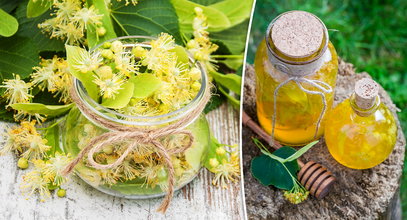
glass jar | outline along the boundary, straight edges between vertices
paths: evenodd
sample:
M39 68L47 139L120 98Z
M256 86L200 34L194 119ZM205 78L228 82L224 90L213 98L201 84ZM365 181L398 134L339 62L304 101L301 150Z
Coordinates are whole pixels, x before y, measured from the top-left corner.
M360 95L355 92L347 99L334 108L328 115L329 124L325 129L325 139L329 151L336 161L345 166L354 169L366 169L374 167L384 161L392 152L397 139L397 126L393 115L386 105L380 102L380 97L377 95L378 87L376 83L376 89L369 88L369 91L363 91ZM377 94L373 94L370 99L363 103L363 97L359 96L372 92ZM372 80L362 79L355 85L359 85L366 82L372 85Z
M297 11L290 11L276 17L269 25L265 39L260 43L255 58L256 86L256 95L257 113L260 124L267 133L272 134L273 118L275 112L274 139L285 145L294 146L301 146L317 139L324 133L325 113L331 108L333 101L333 92L336 82L338 67L338 58L334 46L329 40L327 29L321 20L314 15L307 12ZM323 92L315 83L324 87L330 87L328 92ZM319 128L317 129L318 121L322 115ZM321 97L321 93L325 95L325 100ZM324 111L324 100L327 105ZM318 27L310 28L306 25ZM277 87L279 91L275 94ZM320 94L310 94L316 92Z
M132 199L139 199L160 197L166 194L168 179L166 166L151 144L142 144L137 148L142 150L133 150L126 158L122 164L115 168L104 170L96 169L87 164L86 155L75 167L75 173L86 182L102 192L115 196ZM89 110L106 120L122 126L128 126L147 129L161 128L177 121L187 115L203 101L203 96L207 87L207 76L204 68L190 57L190 62L201 70L201 87L196 97L189 103L183 107L167 114L154 116L137 116L125 115L104 107L91 98L81 82L75 78L74 88L79 97ZM183 129L190 131L194 137L193 145L184 152L170 155L175 172L175 190L179 189L194 179L199 172L209 147L210 136L208 122L202 113ZM75 106L67 116L61 133L63 149L74 157L95 137L110 131L97 122L93 120ZM129 141L102 148L101 152L94 154L95 161L102 164L111 164L116 160L130 142ZM113 41L117 40L126 41L129 47L138 46L148 47L151 37L136 36L132 37L125 37L109 40ZM186 140L186 136L179 134L174 134L158 139L167 148L182 145Z

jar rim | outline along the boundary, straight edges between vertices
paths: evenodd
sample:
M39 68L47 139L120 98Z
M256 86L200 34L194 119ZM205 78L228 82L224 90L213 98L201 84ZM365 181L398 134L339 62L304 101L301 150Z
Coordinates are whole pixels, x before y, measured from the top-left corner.
M266 35L266 41L267 49L278 59L283 62L294 65L302 65L311 63L317 60L322 57L326 50L327 50L329 41L329 35L326 27L323 21L317 16L312 13L306 11L298 10L290 10L279 15L271 21L267 28ZM322 48L317 51L317 55L312 57L308 60L302 61L291 60L281 56L275 51L270 43L271 39L271 31L274 25L274 24L280 17L293 12L306 12L312 15L313 16L322 24L323 28L323 32L324 36L323 40L321 44ZM295 59L294 56L293 59Z
M208 77L205 69L200 62L195 60L191 54L187 51L190 63L193 63L201 72L201 86L197 94L189 103L182 107L178 109L168 113L160 115L152 116L138 116L123 114L116 111L103 106L90 97L83 84L78 79L74 77L74 81L73 86L79 97L82 102L90 109L99 116L111 121L113 121L122 124L137 126L145 126L160 125L178 120L187 114L192 111L193 107L199 104L203 97L207 89ZM112 42L117 40L128 39L139 39L152 40L157 39L156 37L137 35L133 35L131 36L124 36L110 39L98 44L89 51L91 52L101 47L104 43L108 42ZM132 44L137 45L146 46L145 42L135 42ZM126 118L131 120L124 120L119 118ZM117 116L117 118L110 116L112 115Z

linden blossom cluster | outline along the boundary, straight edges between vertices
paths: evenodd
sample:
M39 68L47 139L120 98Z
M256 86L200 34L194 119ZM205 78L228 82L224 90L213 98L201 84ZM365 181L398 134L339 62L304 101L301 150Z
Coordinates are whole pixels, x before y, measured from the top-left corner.
M162 32L157 39L151 41L151 48L147 49L140 46L136 46L129 48L118 40L111 42L104 43L102 47L91 52L81 49L76 48L79 54L68 53L68 56L73 55L71 66L73 71L75 71L79 79L86 84L90 81L98 86L98 94L102 99L102 106L109 100L115 101L123 95L129 93L133 94L133 91L126 91L130 88L136 89L146 83L150 83L155 89L149 94L136 94L131 97L125 105L104 105L106 106L115 109L119 112L130 115L135 115L152 116L165 114L177 110L189 103L197 94L200 88L201 71L195 65L190 63L184 48L176 46L174 39L171 35ZM133 82L134 87L126 85Z
M27 83L23 80L21 80L19 74L13 74L14 79L5 79L3 83L0 87L6 89L3 96L7 101L7 108L10 108L12 104L25 103L30 103L33 97L32 93L32 89L37 86L41 91L47 90L55 95L59 97L59 101L67 104L72 102L69 96L69 89L72 84L72 78L69 72L67 63L65 59L55 56L51 59L42 59L39 66L33 68L34 71L31 75L31 81ZM34 117L38 123L45 121L46 115L36 114L31 114L23 110L18 110L13 117L17 121L30 120Z
M91 26L95 28L98 36L104 36L106 33L106 29L102 25L102 19L103 15L99 13L97 9L93 5L88 8L85 6L87 1L73 0L51 0L54 13L50 13L53 18L51 18L38 25L43 31L51 34L50 38L55 38L60 39L71 45L78 45L84 43L86 30ZM138 4L136 0L125 0L127 6L130 2L134 5ZM47 3L43 0L35 0L38 1L42 1L43 5ZM106 0L107 5L111 0ZM121 0L116 1L121 2Z
M10 128L5 135L7 137L5 145L0 150L0 156L9 152L13 152L21 157L18 161L18 167L22 169L28 168L30 162L34 164L34 169L23 176L23 181L21 185L22 193L29 197L35 192L39 193L42 201L51 196L50 195L50 191L59 188L57 195L62 197L65 191L60 187L68 180L60 174L64 167L68 164L71 159L70 155L66 155L62 153L57 152L53 155L48 156L47 154L50 150L51 146L47 145L47 140L42 138L41 134L38 133L35 127L36 120L29 122L25 121L21 123L21 126Z

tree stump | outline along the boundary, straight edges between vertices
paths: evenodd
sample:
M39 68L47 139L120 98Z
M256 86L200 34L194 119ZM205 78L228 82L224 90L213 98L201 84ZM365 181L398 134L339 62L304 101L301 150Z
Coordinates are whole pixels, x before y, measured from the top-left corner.
M251 138L256 136L250 129L244 126L242 131L244 178L247 213L249 219L401 219L399 196L398 192L404 159L404 154L406 142L396 114L397 109L386 92L380 86L380 93L381 101L385 103L393 113L397 121L398 127L397 143L391 155L381 164L373 168L365 170L355 170L344 167L335 161L330 154L322 137L319 143L301 157L303 161L312 160L321 164L333 173L338 178L329 195L321 200L311 197L301 204L293 205L284 199L282 190L262 185L250 174L250 163L253 158L260 155L260 151L253 143ZM337 83L336 85L334 106L348 98L353 90L356 81L365 77L371 77L366 73L356 74L353 65L340 61ZM247 65L245 75L244 110L257 122L255 98L255 74L252 66Z

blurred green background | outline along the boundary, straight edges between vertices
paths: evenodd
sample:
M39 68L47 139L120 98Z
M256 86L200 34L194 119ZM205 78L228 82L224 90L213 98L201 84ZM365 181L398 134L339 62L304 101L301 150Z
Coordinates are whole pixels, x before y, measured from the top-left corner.
M330 31L330 39L335 46L339 56L348 62L353 63L357 72L366 71L379 83L385 88L390 95L393 101L401 111L398 114L405 136L407 135L407 113L406 109L407 105L407 0L384 1L350 0L346 1L296 0L257 0L251 28L247 60L249 63L253 63L254 55L258 45L263 38L267 27L271 20L281 13L290 10L304 10L315 14L323 20L328 29L336 29ZM405 166L403 171L403 175L401 188L401 195L403 212L403 216L407 218L407 167Z

